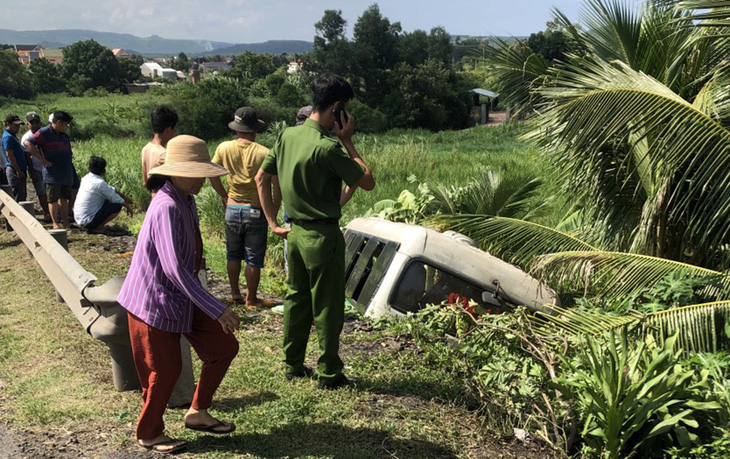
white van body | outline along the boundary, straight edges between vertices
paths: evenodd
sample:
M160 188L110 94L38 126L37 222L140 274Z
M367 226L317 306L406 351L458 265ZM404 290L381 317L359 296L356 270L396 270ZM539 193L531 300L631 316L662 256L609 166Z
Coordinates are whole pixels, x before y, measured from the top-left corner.
M520 269L475 247L473 241L463 235L451 232L443 233L420 226L393 222L376 218L358 218L349 223L343 230L346 246L346 295L361 313L372 318L415 312L429 304L453 303L478 304L482 313L502 313L522 304L532 311L541 310L543 304L559 304L555 292Z

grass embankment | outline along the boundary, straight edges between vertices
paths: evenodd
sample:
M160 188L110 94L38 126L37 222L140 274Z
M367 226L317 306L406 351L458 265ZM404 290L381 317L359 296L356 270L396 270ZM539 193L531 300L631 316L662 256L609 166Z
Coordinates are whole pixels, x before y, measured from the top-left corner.
M214 414L237 423L238 431L230 438L206 437L181 428L184 410L168 410L165 419L170 434L191 441L190 452L211 458L239 456L269 458L290 457L335 458L399 457L404 458L446 457L514 457L508 448L498 445L481 429L479 416L467 410L462 390L447 374L429 366L410 342L392 337L387 331L373 331L368 322L348 322L343 337L343 353L349 374L361 376L360 390L320 391L313 381L285 382L281 362L281 318L268 311L250 312L239 310L243 318L243 328L237 335L242 347L217 395ZM138 392L115 392L112 385L109 359L105 346L86 335L64 304L56 303L51 285L14 235L0 233L0 284L4 285L0 308L0 388L0 418L25 437L44 439L51 437L53 445L64 445L57 453L60 457L98 457L113 450L134 451L133 429L141 404ZM127 271L129 259L114 254L126 250L115 238L70 233L70 252L85 268L99 277L99 283ZM316 362L316 341L313 335L309 348L308 363Z

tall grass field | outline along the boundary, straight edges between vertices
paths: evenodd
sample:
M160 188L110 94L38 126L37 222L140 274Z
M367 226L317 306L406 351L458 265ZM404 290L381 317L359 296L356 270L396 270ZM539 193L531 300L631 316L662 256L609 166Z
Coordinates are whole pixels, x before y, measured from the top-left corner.
M371 193L359 189L343 211L342 225L366 213L377 201L396 198L403 189L415 190L420 182L448 185L464 184L477 177L487 168L508 173L512 171L539 177L546 175L546 162L532 146L517 137L526 129L518 124L497 127L477 128L461 131L431 133L427 131L404 130L378 134L355 134L354 140L357 149L373 170L378 185ZM93 155L102 156L107 160L107 181L132 199L139 213L133 218L121 217L121 222L135 232L141 227L144 209L149 205L150 195L142 185L140 151L150 138L149 112L154 105L166 102L165 96L151 94L75 98L64 96L45 96L33 101L18 101L0 107L2 113L14 112L23 116L28 110L36 110L44 120L53 109L68 110L75 118L70 133L74 141L74 162L81 177L87 172L88 158ZM219 197L207 183L197 198L208 264L216 273L225 274L224 213ZM282 293L281 270L283 263L283 244L271 235L267 258L267 272L264 276L262 288L275 290L269 293ZM259 135L256 141L268 147L273 145L275 134L268 132ZM233 132L230 137L208 142L211 157L220 142L234 138Z

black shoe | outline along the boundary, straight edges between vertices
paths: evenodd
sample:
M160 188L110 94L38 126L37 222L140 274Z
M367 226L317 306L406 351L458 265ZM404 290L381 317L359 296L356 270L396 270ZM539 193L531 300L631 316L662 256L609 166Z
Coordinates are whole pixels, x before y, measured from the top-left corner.
M294 372L288 372L284 374L287 380L291 381L298 378L312 378L314 373L312 368L307 366L303 366L301 370Z
M353 387L357 386L358 382L358 378L353 377L349 378L343 374L336 380L332 382L328 383L324 383L320 382L318 386L321 389L331 390L335 390L344 387Z

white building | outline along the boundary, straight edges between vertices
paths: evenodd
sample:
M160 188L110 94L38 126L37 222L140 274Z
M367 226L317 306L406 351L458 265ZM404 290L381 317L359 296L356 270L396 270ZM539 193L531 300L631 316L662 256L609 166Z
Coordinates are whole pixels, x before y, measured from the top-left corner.
M148 62L141 65L140 69L143 76L154 78L155 77L159 77L166 78L172 80L176 80L178 77L178 73L176 70L169 68L164 68L155 62Z

